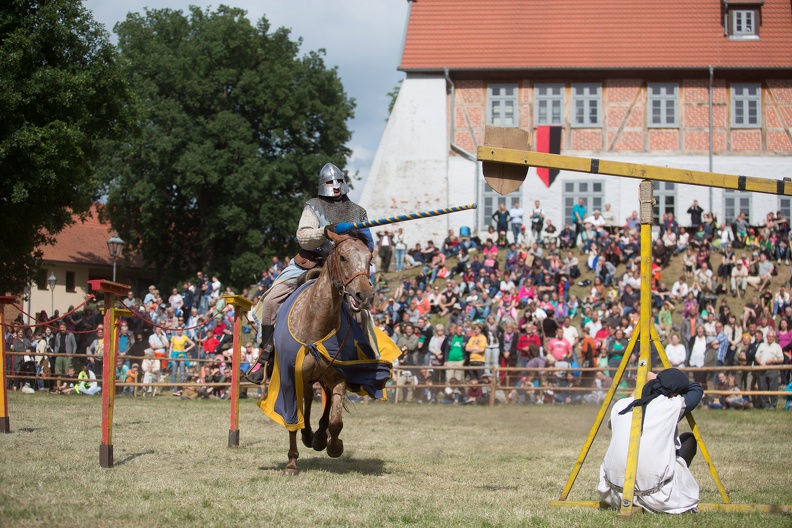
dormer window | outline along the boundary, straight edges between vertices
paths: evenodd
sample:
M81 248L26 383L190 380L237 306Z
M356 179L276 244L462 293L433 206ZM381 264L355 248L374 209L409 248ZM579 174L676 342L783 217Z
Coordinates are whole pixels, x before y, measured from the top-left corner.
M724 19L724 33L728 36L729 40L754 40L759 39L760 9L762 2L761 0L724 0L724 6L725 10Z
M740 38L758 36L756 24L756 12L751 9L733 9L731 12L732 17L731 26L732 30L731 35Z

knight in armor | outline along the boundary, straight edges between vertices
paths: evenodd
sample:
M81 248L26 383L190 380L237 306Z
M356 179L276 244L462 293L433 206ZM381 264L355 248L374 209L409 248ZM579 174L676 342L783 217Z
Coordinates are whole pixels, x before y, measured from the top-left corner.
M320 171L317 196L306 203L301 216L296 236L301 249L279 276L262 300L261 318L259 322L261 326L261 339L260 354L256 363L244 374L248 381L259 384L265 381L265 371L270 377L272 366L271 358L274 348L274 327L278 310L283 303L297 287L298 278L307 271L322 266L333 248L333 244L325 235L325 229L331 229L340 235L351 231L353 223L367 221L367 214L365 209L351 201L348 196L348 188L341 170L329 162ZM368 249L373 250L373 239L368 228L357 230L367 239Z

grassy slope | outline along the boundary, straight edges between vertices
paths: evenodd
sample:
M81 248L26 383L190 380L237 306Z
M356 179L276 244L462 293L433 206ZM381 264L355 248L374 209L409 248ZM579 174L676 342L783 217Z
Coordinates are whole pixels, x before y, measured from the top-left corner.
M588 279L593 281L594 273L585 269L586 255L575 248L574 253L580 261L582 276L574 282L570 290L570 295L575 295L582 299L590 293L590 286L579 286L578 282ZM675 256L670 261L669 266L662 271L662 280L666 282L669 290L683 273L682 256ZM745 304L750 301L755 292L754 288L749 285L745 298L727 296L729 307L739 318L743 312ZM417 268L396 273L392 272L386 274L391 294L395 291L402 280L414 277L418 273ZM790 277L790 266L781 263L778 267L778 275L771 281L771 292L776 293L780 285L788 285ZM677 303L674 313L674 323L680 326L682 321L681 303ZM713 252L711 259L714 270L717 270L721 257L719 253ZM441 323L446 324L448 316L442 318L432 315L431 319L433 324ZM503 270L505 250L499 250L499 257L500 265ZM619 265L617 276L619 280L626 270L625 265ZM446 266L451 270L456 263L456 258L449 258ZM438 278L434 284L444 287L446 281ZM687 279L688 285L692 285L692 279ZM739 256L743 250L738 250L737 255ZM580 322L578 318L575 322L580 326Z

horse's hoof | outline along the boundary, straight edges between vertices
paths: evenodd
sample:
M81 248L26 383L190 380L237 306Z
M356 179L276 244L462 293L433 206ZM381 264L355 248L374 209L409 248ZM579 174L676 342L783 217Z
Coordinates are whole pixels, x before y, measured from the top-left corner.
M323 451L327 446L327 437L325 436L314 435L313 440L311 446L315 451Z
M335 445L331 444L328 445L327 452L328 456L332 458L338 458L343 454L344 450L343 441L339 439Z
M294 468L286 467L283 471L283 475L286 476L296 476L299 472L299 471L296 467Z
M305 432L305 429L301 434L302 441L305 447L312 448L313 445L314 435L312 431Z

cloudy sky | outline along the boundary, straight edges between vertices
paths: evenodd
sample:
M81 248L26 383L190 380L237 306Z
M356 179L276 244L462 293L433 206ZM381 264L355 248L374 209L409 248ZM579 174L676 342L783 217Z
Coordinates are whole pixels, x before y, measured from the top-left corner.
M408 7L408 0L226 0L222 2L197 0L85 0L84 5L93 12L94 18L105 25L111 33L114 25L125 18L128 12L143 12L144 8L170 8L187 12L189 5L215 8L221 3L245 9L250 20L255 21L264 16L268 19L272 28L285 27L292 29L292 38L303 37L303 51L326 49L325 63L328 67L337 66L347 94L356 99L355 118L349 123L353 136L349 146L354 151L347 167L353 172L357 170L363 178L367 176L385 126L389 101L388 94L404 75L396 70L400 59ZM359 197L364 182L357 182L352 193L353 198Z

